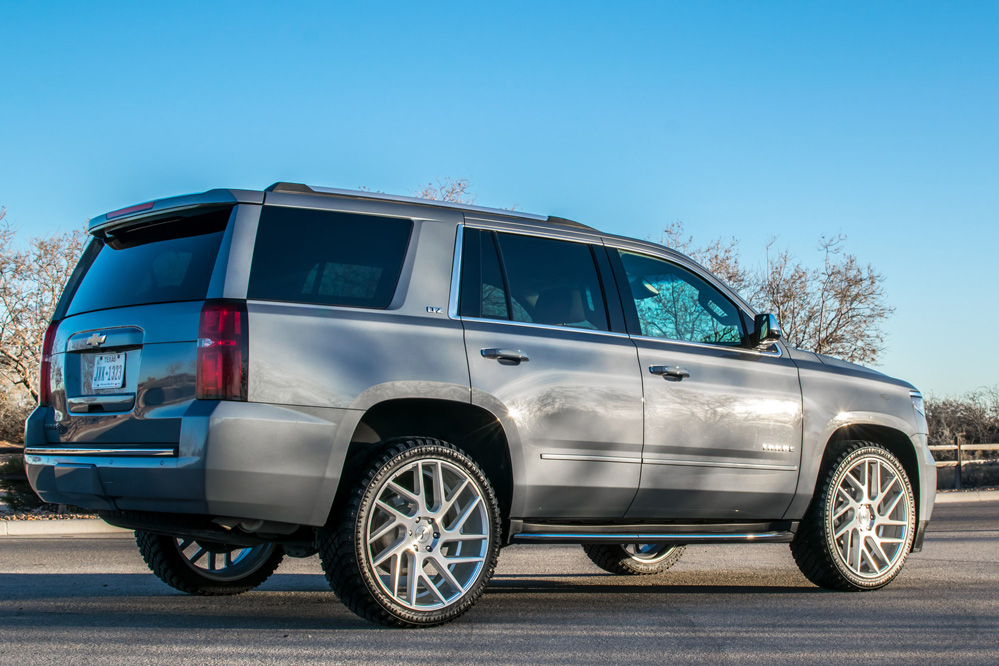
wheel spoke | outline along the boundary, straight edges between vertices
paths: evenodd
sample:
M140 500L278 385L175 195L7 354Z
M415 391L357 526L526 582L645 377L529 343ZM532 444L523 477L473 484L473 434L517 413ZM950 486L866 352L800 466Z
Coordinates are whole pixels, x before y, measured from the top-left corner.
M900 492L892 501L889 507L883 511L879 512L879 516L890 516L901 500L904 495Z
M907 521L896 520L888 519L880 520L878 523L879 526L904 526L908 525Z
M892 558L888 556L882 546L883 540L876 539L872 539L872 540L877 550L877 554L881 557L884 564L886 566L891 562Z
M856 479L851 472L847 474L844 478L855 490L861 493L865 493L865 484L858 479Z
M423 462L418 462L416 468L416 476L415 489L418 504L417 513L421 514L427 511L427 506L426 502L423 475Z
M393 515L397 520L402 519L407 519L411 517L404 513L380 499L375 503L379 508Z
M448 530L444 530L441 540L441 543L459 542L478 540L489 538L487 534L462 534Z
M469 483L469 479L464 479L457 489L452 494L451 498L444 503L439 512L442 517L447 514L456 502L463 491Z
M418 503L420 500L419 496L403 487L394 481L389 483L389 487L394 491L409 500Z
M444 504L444 492L443 471L439 460L432 468L432 476L434 495L434 512L439 512Z
M460 592L463 588L463 587L448 568L448 564L452 563L452 559L445 562L441 562L440 558L434 558L434 567L449 584L456 590Z
M373 535L368 538L368 542L369 544L382 538L390 531L398 527L402 523L397 519L391 521L381 528Z
M455 564L472 563L482 562L484 559L484 557L445 557L447 564L451 565Z
M464 524L481 501L481 497L477 496L467 507L461 517L460 517L452 531L460 531Z
M834 537L838 539L840 537L845 533L850 530L854 529L854 521L845 522L835 533Z
M882 490L880 495L875 501L876 505L881 503L887 495L890 490L899 482L898 478L893 476L893 477L887 486ZM898 496L901 497L902 494L901 489Z
M390 567L391 587L390 593L393 597L397 596L400 576L401 564L401 556L398 552L392 555L392 562Z
M208 551L204 547L199 547L199 549L189 560L191 564L197 563Z
M441 603L446 603L447 599L444 597L436 586L425 573L421 572L419 576L424 582L424 585L439 599ZM459 586L459 591L462 588Z
M419 557L414 553L407 556L407 579L406 602L415 607L418 578L418 573Z
M383 562L394 555L402 553L408 549L408 545L405 539L404 539L393 545L388 547L379 554L372 562L372 566L376 568L380 566Z

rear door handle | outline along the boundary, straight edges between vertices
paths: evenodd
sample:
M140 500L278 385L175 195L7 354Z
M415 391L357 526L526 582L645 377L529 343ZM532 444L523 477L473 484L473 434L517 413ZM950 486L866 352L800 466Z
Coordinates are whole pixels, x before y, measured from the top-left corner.
M690 376L689 371L678 366L670 366L654 365L649 368L650 373L662 376L665 378L672 378L679 381Z
M485 358L516 363L525 362L530 360L529 355L519 350L507 350L495 348L481 349L481 355Z

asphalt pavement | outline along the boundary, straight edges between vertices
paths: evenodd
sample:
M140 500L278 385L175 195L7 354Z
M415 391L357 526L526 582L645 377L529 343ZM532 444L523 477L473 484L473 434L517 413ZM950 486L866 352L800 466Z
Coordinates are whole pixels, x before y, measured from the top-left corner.
M128 534L31 537L9 536L0 541L0 664L24 666L39 664L334 664L339 663L412 664L479 663L483 664L736 663L856 663L995 664L999 653L999 502L968 502L938 505L923 552L912 554L901 576L886 589L867 593L834 593L815 588L798 573L786 545L691 546L673 570L659 577L624 577L601 573L576 546L518 546L504 549L492 585L474 609L448 626L419 630L390 630L370 624L348 612L328 589L316 558L289 560L258 590L233 598L198 598L175 592L148 572Z

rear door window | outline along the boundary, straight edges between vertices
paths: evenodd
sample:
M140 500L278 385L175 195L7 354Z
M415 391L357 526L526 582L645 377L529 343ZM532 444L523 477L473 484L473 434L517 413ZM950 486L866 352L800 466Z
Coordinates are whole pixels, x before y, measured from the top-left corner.
M482 231L478 233L481 239L478 255L465 262L462 284L461 315L605 331L609 330L605 301L592 249L588 244L514 234ZM479 272L477 288L470 273L477 264ZM464 251L472 249L467 243Z
M198 300L205 299L231 208L188 218L158 221L114 231L105 239L95 238L84 259L90 263L68 306L67 315L73 315L90 311L144 304Z
M411 220L317 210L266 206L261 212L248 287L248 299L385 309L390 304L398 282L413 226Z

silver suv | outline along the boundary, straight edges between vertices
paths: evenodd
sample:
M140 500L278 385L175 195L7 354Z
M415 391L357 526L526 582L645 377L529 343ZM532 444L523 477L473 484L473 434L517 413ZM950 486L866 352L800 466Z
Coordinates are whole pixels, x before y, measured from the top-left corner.
M236 594L260 585L285 557L319 554L329 583L343 602L359 615L379 623L408 626L440 624L462 614L482 595L504 544L579 543L598 566L617 574L660 573L677 561L686 543L788 542L804 575L816 585L843 590L872 590L890 582L920 543L934 503L935 477L920 394L910 385L871 370L786 346L774 316L755 313L745 301L689 258L655 244L609 235L570 220L406 198L279 183L263 191L219 190L136 205L91 220L92 240L67 286L44 340L40 405L27 421L25 458L31 483L43 500L96 509L107 522L134 530L143 558L161 579L184 592L209 595Z

